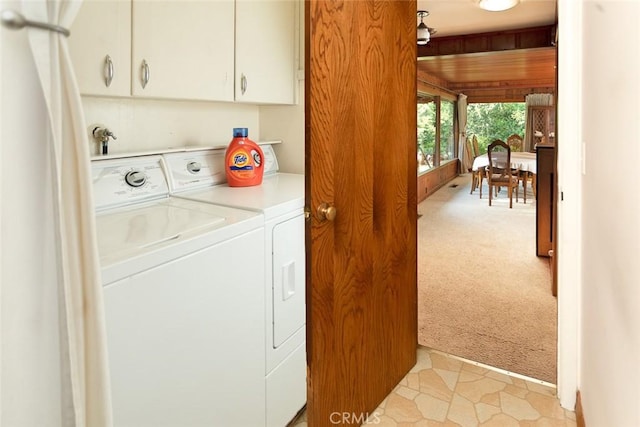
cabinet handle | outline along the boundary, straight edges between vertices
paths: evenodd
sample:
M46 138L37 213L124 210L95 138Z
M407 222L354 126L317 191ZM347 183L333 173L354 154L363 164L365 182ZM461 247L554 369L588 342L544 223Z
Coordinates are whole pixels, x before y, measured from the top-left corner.
M241 94L244 95L247 89L247 79L245 75L243 74L241 74Z
M106 87L109 87L112 82L114 75L114 71L113 62L110 56L108 54L105 58L104 74L105 82Z
M150 79L150 72L148 63L143 59L141 67L141 80L142 88L144 89L148 83Z

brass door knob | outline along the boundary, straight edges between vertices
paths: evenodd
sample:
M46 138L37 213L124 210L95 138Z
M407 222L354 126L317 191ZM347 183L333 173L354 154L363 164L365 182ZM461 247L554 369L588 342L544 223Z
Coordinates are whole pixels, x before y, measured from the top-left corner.
M336 208L326 203L323 203L318 206L317 212L318 216L321 220L325 220L332 221L335 219L337 213Z

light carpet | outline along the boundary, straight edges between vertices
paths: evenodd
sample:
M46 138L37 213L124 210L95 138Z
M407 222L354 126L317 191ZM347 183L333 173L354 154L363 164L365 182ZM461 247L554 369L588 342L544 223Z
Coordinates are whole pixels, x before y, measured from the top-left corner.
M479 199L477 190L470 196L470 174L457 177L418 205L418 212L423 215L418 221L418 342L422 345L519 374L556 384L557 300L551 293L551 281L548 259L535 256L536 209L533 195L529 192L526 206L521 199L509 209L505 188L489 208L486 184L483 190L483 199Z

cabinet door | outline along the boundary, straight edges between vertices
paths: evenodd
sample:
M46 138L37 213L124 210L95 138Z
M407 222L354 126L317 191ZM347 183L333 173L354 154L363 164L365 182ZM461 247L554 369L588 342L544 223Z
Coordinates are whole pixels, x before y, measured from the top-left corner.
M555 134L555 107L551 106L531 106L529 110L528 120L529 124L529 130L533 144L549 144L554 142Z
M133 22L132 57L131 71L132 79L132 93L136 96L181 99L227 101L233 101L234 27L234 2L230 0L202 1L184 1L134 1L132 17ZM148 78L143 88L145 74Z
M84 0L80 10L70 30L72 34L69 38L70 51L81 94L92 95L125 96L130 95L131 44L131 1L127 0ZM112 77L108 83L107 78L110 73Z
M236 41L235 100L242 102L265 103L294 104L295 66L296 29L296 0L261 1L253 0L236 0Z

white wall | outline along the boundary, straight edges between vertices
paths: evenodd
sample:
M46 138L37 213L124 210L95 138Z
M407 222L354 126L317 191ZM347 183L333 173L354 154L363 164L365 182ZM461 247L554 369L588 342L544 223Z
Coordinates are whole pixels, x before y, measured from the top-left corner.
M225 103L158 100L145 100L130 98L103 98L84 96L82 99L89 133L95 123L105 125L116 135L117 140L109 142L109 153L115 154L180 147L193 145L202 146L213 146L226 145L232 140L232 127L247 127L251 138L257 141L260 134L258 106L236 103ZM98 153L99 147L95 142L95 149L92 153Z
M571 410L575 407L579 373L579 353L580 295L582 279L582 162L581 158L582 124L582 24L581 1L569 0L558 0L559 33L558 54L557 141L558 192L563 194L562 200L557 203L558 226L556 232L557 241L556 250L558 258L558 372L557 378L558 396L563 407Z
M299 84L300 102L295 105L262 106L231 103L197 102L164 100L149 100L129 98L106 98L86 96L82 97L89 136L95 124L105 125L116 135L117 140L109 142L109 154L117 154L143 152L188 146L225 146L232 140L232 127L248 127L249 137L256 141L281 140L282 144L274 145L281 172L304 173L305 146L304 133L305 120L304 113L304 79ZM99 155L100 145L90 138L93 145L92 154Z
M278 139L282 140L282 144L274 145L275 150L281 172L294 173L304 173L305 167L305 119L304 96L304 80L299 81L299 104L291 106L264 106L260 107L260 140L269 140Z
M583 97L582 135L585 153L583 177L583 237L580 366L579 384L587 427L640 427L640 195L637 185L640 181L634 172L637 168L636 162L640 157L639 121L640 67L639 51L640 41L640 2L633 0L615 0L605 1L583 0L584 15L582 87Z

